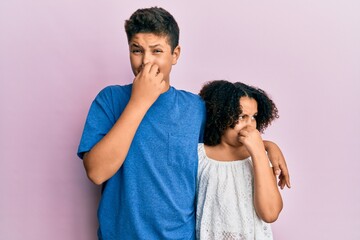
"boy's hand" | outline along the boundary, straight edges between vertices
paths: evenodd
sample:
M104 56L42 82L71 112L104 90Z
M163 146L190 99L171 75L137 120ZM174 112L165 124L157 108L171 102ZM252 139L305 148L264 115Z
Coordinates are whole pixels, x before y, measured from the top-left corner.
M265 147L268 154L268 156L272 164L274 172L279 179L278 186L282 189L284 189L285 185L289 188L291 187L289 174L285 159L280 149L275 143L268 141L264 141Z
M163 91L165 87L165 82L163 78L163 74L159 71L159 67L155 64L147 63L137 75L134 80L133 83L131 96L131 100L135 102L140 104L140 106L145 106L149 107L153 104Z

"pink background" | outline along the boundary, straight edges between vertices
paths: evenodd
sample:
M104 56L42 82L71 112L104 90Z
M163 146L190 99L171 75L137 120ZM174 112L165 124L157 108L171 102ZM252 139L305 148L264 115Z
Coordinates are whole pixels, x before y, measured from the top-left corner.
M56 239L96 239L96 213L100 189L87 180L82 164L75 154L90 103L100 89L110 84L123 84L131 82L133 77L130 69L126 38L122 24L136 8L158 5L167 9L176 17L181 29L182 55L172 74L172 85L197 93L205 81L216 79L228 79L232 81L243 81L266 89L277 103L281 117L268 130L265 137L279 143L285 155L291 172L293 189L282 191L285 206L279 220L273 224L275 239L284 240L325 239L360 239L360 159L358 154L360 129L360 1L319 0L315 1L256 1L234 0L212 1L178 1L52 0L1 0L0 5L0 239L24 240Z

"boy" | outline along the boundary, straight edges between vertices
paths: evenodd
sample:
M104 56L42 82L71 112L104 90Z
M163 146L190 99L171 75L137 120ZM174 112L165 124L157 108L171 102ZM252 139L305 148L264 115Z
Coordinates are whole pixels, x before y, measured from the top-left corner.
M162 8L139 9L126 21L125 26L129 45L131 65L135 78L132 84L124 86L110 86L102 90L93 102L88 115L78 151L79 157L83 158L88 177L96 184L103 184L102 195L98 211L99 226L98 233L99 239L195 239L195 196L197 165L197 143L202 140L202 133L205 121L205 106L199 96L185 91L180 91L170 86L170 74L172 65L175 65L180 55L179 36L179 28L173 16ZM280 182L285 185L286 165L282 166L283 174ZM285 163L279 150L274 148L274 154Z

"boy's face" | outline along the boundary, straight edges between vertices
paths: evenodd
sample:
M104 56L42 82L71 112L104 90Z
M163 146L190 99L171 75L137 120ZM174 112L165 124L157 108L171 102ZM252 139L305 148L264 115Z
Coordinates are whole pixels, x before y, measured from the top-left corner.
M180 48L178 45L172 52L166 36L159 36L152 33L139 33L134 35L129 44L130 59L132 70L135 76L139 74L142 70L143 66L147 63L156 64L159 68L159 72L163 73L165 81L169 84L170 74L172 66L176 64L180 54Z
M255 129L256 127L256 120L255 118L258 112L257 103L255 99L247 97L241 97L239 101L240 101L240 105L242 112L240 115L238 123L236 124L234 128L230 128L230 127L225 130L221 140L233 146L240 146L242 145L239 140L239 131L243 129L244 128L248 128Z

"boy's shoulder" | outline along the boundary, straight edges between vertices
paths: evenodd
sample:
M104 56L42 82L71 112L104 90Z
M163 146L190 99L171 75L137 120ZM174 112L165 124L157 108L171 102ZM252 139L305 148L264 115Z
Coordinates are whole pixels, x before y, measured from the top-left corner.
M198 95L188 91L182 90L177 90L177 94L178 98L180 98L183 105L187 106L186 107L189 111L204 112L205 106L205 104L202 98Z
M200 96L191 92L185 90L181 90L177 89L175 90L179 93L178 94L184 97L186 97L195 101L198 101L199 103L203 103L203 101Z
M130 99L132 87L132 83L127 85L110 85L105 87L101 90L100 91L95 98L94 101L103 106L113 110L114 111L119 108L122 109L121 105L122 106L124 107Z
M99 95L103 95L127 93L131 93L132 85L133 84L129 84L125 85L110 85L103 88L99 93Z
M97 94L96 99L100 100L101 99L105 100L106 101L124 101L130 98L132 88L132 84L127 84L129 85L110 85L105 87Z

